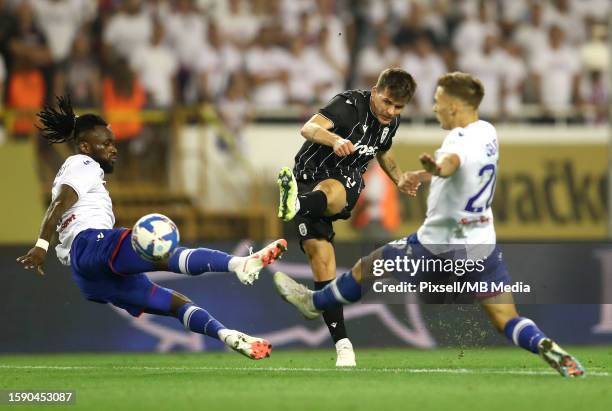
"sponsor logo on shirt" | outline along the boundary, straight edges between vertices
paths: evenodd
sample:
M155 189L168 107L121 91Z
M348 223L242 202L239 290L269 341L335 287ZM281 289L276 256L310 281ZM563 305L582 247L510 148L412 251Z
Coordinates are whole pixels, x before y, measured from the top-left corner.
M358 144L354 146L355 148L355 152L357 152L361 155L373 155L377 152L378 148L378 146L370 146Z
M75 214L71 214L61 225L58 231L58 232L62 232L68 225L76 219L76 215Z

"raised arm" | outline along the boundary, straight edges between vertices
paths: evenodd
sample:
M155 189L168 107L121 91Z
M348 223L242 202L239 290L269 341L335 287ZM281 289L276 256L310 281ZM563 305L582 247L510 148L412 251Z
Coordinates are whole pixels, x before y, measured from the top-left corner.
M393 153L391 149L384 152L379 152L376 157L381 167L389 177L396 185L400 191L411 196L415 197L421 184L421 177L422 171L410 171L402 172L396 161Z
M397 185L398 185L402 174L401 170L395 159L391 148L389 150L382 152L377 152L376 157L378 162L389 178Z
M332 147L334 152L338 156L343 157L349 155L355 151L353 143L349 140L345 139L330 131L334 126L333 122L320 114L314 114L304 125L300 131L302 136L309 141L315 143Z
M68 185L61 185L59 195L49 206L43 219L39 235L39 239L34 247L30 249L26 255L17 258L17 262L23 264L25 269L36 268L40 275L44 275L43 267L48 247L58 222L63 214L77 202L78 196L74 189Z
M419 158L422 165L426 172L430 173L431 175L445 178L452 176L456 172L460 165L461 161L458 155L453 153L443 153L437 161L430 155L424 152Z

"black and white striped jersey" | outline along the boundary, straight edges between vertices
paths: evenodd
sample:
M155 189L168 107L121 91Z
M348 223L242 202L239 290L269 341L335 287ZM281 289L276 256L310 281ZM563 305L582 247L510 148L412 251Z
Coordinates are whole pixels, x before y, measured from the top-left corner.
M384 125L379 122L370 109L371 90L349 90L337 95L325 106L319 110L319 114L323 115L333 123L333 127L330 131L352 142L355 147L354 153L345 157L339 157L334 154L332 147L306 141L295 157L294 174L298 180L322 179L334 174L338 174L354 176L357 172L360 177L366 170L368 163L377 153L386 151L391 148L393 138L399 125L399 117L395 118L389 125Z

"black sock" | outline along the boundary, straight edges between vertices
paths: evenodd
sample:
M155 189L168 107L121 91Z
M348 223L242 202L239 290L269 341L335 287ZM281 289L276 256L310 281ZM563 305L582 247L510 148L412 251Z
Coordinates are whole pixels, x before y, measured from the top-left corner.
M343 310L343 306L341 305L334 308L323 312L323 317L334 343L336 343L340 340L347 337L344 321ZM334 280L328 280L326 281L315 281L314 286L315 290L319 290L323 288Z
M305 216L318 217L322 216L327 208L327 198L325 193L319 190L315 190L298 196L300 207L298 214Z

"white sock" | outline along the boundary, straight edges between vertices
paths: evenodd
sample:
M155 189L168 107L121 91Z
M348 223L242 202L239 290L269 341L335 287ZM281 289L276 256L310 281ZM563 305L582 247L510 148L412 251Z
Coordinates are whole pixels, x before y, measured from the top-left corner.
M233 334L233 330L225 329L220 329L218 332L218 336L221 341L225 342L225 338L231 334L232 332Z
M229 271L236 272L237 269L243 265L246 257L241 257L235 256L230 259L230 260L228 264Z

